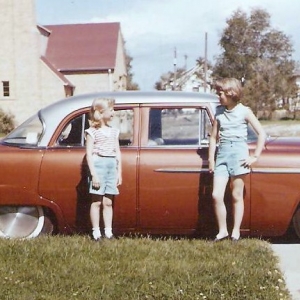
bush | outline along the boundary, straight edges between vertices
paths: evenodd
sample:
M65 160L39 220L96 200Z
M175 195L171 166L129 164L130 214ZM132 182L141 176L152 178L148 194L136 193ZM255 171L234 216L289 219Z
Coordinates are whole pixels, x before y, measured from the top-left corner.
M6 134L7 134L13 130L15 126L14 117L12 114L4 112L1 108L0 110L0 132Z

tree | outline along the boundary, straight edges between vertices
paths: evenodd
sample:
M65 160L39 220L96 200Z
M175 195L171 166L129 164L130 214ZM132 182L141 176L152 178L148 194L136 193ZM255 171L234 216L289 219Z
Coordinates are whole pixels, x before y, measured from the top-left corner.
M127 42L123 41L125 55L126 71L127 75L127 79L126 90L139 90L139 88L138 84L133 82L133 77L134 73L132 73L132 67L131 63L133 59L128 53L126 50L126 46L125 48L126 43Z
M173 85L177 83L174 83L175 75L175 73L170 71L169 72L162 75L161 74L160 80L156 82L154 88L157 90L165 90L169 89L176 90L176 86ZM176 71L176 78L180 77L186 70L184 69L186 68L178 68Z
M133 58L126 53L125 56L126 65L127 77L127 81L126 90L139 90L139 88L138 84L133 82L133 78L132 67L131 63L133 59Z
M204 84L208 85L211 87L212 82L211 81L212 66L211 63L201 56L196 59L196 66L198 67L198 71L196 72L197 78L198 78L204 82ZM206 75L205 73L206 70Z
M282 101L283 105L287 104L289 99L295 97L297 88L295 81L291 80L295 69L295 62L292 58L293 48L289 38L281 31L271 28L270 23L270 16L265 10L259 9L253 9L249 16L241 10L234 12L231 18L227 20L227 25L222 34L220 41L220 46L224 49L222 54L217 58L213 73L214 78L219 77L233 77L245 80L244 99L244 103L248 105L253 109L255 113L262 109L267 109L272 110L276 109L278 101Z

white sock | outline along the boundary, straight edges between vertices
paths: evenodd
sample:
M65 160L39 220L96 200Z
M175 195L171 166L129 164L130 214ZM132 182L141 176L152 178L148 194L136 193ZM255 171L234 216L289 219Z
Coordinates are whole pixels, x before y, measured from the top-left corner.
M113 228L105 228L104 231L105 231L105 235L107 238L111 238L113 236L112 229Z
M100 228L98 227L94 228L92 228L92 234L94 239L98 239L102 237L101 236Z

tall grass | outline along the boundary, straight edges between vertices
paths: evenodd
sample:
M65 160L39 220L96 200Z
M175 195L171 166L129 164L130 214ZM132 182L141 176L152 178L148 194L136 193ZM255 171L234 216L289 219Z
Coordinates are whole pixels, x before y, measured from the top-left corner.
M17 300L52 299L58 300L83 299L107 299L111 300L140 299L248 299L271 300L290 299L281 273L277 267L277 260L267 242L256 240L245 239L235 244L229 241L214 243L204 240L132 238L121 238L117 240L107 240L97 243L84 236L47 236L32 240L0 240L0 251L1 255L0 268L1 279L0 290L1 299Z

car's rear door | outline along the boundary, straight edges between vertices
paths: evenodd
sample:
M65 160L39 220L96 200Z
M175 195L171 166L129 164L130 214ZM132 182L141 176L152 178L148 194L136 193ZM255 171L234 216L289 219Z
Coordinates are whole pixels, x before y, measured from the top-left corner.
M139 178L139 223L142 230L148 230L159 233L187 233L196 229L198 225L199 205L199 198L202 178L208 175L206 163L208 150L207 135L206 140L202 139L203 147L199 147L200 137L199 125L200 126L202 110L198 107L184 106L162 107L148 107L144 106L142 116L142 126L148 127L147 134L142 141L140 153ZM206 172L201 173L204 167L206 167Z
M205 235L215 229L216 223L214 218L213 205L211 196L212 188L212 176L208 171L208 140L211 127L211 117L207 106L192 105L187 105L163 107L162 105L150 108L145 105L142 112L142 127L148 127L141 142L139 173L139 223L141 230L160 233L183 234L194 232Z

